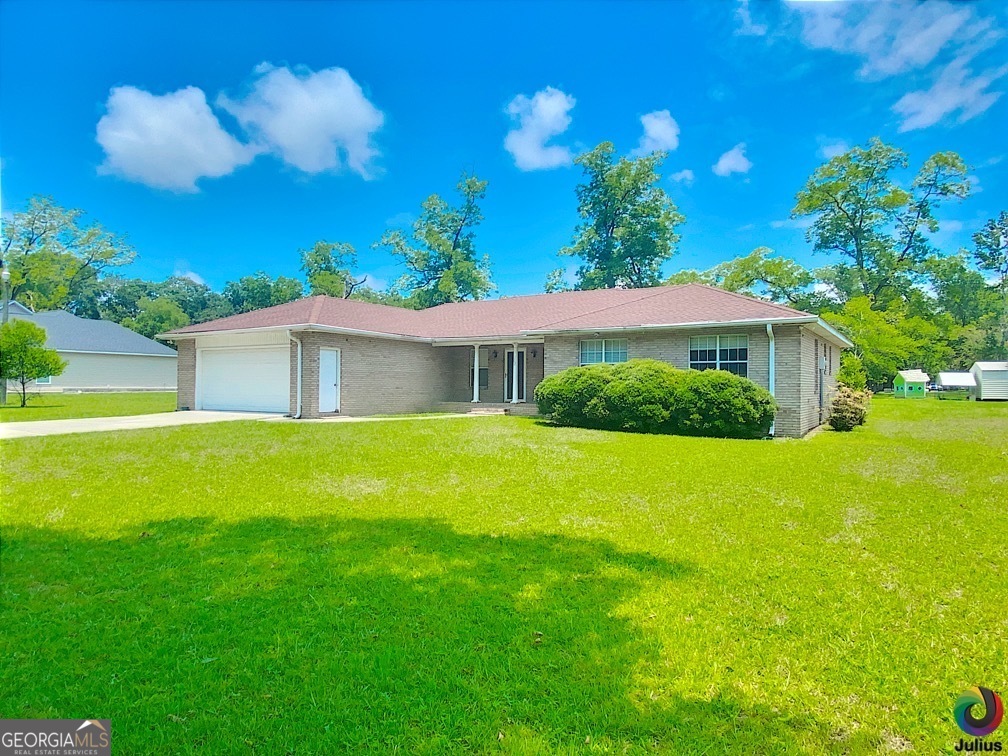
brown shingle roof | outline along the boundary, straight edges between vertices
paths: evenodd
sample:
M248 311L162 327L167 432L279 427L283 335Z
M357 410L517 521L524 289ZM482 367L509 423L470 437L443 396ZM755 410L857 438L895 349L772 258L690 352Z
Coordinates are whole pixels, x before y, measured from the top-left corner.
M699 284L638 289L610 289L566 292L447 304L421 311L322 296L311 297L294 302L187 327L170 332L167 336L235 330L316 326L422 339L471 339L518 335L546 331L585 331L667 325L684 325L704 322L775 321L814 317L795 309Z

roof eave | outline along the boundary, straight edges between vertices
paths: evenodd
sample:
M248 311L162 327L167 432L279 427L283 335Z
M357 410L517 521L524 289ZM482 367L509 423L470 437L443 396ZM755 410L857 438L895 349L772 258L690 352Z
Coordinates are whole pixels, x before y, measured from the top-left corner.
M738 319L718 321L709 320L680 323L664 323L606 327L587 327L572 329L541 329L526 331L527 335L554 335L566 333L613 333L663 329L693 329L719 327L773 325L814 325L847 348L853 347L853 343L837 330L816 315L802 315L793 317Z
M297 324L224 329L210 329L201 331L169 332L155 335L156 339L176 341L206 336L278 331L289 332L321 332L332 333L425 343L431 343L432 339L428 337L348 328L335 326L327 326L316 324L301 323Z

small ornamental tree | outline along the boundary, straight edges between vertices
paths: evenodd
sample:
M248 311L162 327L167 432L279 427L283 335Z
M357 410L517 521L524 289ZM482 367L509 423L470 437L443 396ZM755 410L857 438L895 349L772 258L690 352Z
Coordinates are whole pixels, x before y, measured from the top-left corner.
M857 355L851 352L843 352L841 356L841 364L836 377L838 384L856 391L864 391L867 387L867 373L861 360Z
M0 379L15 381L20 387L20 407L27 406L27 383L39 378L60 375L66 367L66 362L61 359L56 351L45 347L46 334L44 329L27 320L14 320L3 325L0 329Z

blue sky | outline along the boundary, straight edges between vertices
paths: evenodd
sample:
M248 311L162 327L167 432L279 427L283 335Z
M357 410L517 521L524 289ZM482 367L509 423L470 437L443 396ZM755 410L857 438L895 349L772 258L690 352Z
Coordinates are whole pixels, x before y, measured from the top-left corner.
M410 222L429 193L450 195L462 169L490 181L477 247L490 256L500 295L540 292L548 270L573 262L556 258L576 224L574 189L580 176L570 157L607 139L624 153L654 145L670 149L662 183L686 216L679 253L665 268L707 267L763 245L815 265L802 228L787 218L796 192L825 155L877 135L908 151L912 169L937 150L957 150L972 167L975 194L939 213L945 224L935 242L954 252L983 221L1008 207L1008 97L1008 13L1002 3L677 2L673 3L378 3L156 2L64 4L6 0L0 4L0 147L3 214L19 209L32 194L52 194L61 205L80 207L109 228L127 234L140 256L124 273L158 280L175 273L192 274L215 288L252 271L297 275L297 249L320 239L351 242L358 250L361 268L380 286L401 273L391 256L369 248L388 226Z

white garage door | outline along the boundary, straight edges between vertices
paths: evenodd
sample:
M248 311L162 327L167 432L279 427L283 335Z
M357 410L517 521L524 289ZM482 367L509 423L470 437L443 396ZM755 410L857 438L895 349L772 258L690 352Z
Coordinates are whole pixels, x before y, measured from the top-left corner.
M276 412L289 412L290 360L288 347L256 347L244 348L204 349L199 351L199 408L209 410Z

